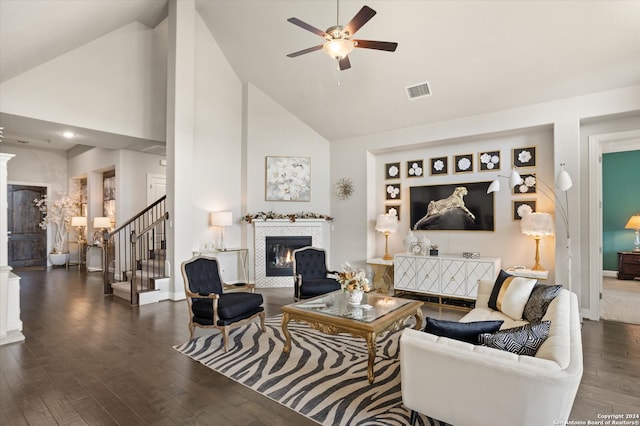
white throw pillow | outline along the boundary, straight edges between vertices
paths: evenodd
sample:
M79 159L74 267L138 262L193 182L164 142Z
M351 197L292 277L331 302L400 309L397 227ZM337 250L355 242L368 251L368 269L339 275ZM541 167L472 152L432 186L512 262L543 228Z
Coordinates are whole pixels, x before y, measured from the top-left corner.
M515 320L521 320L522 318L524 309L537 280L521 277L510 277L502 282L498 291L496 302L497 309L511 318Z

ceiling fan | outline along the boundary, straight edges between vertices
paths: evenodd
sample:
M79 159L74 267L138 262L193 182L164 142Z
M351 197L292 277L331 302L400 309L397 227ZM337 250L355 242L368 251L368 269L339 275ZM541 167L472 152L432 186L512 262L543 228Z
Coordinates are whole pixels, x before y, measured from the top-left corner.
M287 21L324 38L326 41L322 44L298 51L287 55L288 57L292 58L322 49L328 55L337 61L340 70L345 70L351 67L350 61L348 56L354 48L362 48L379 50L393 52L396 50L398 43L378 41L352 39L353 35L377 13L365 4L346 26L337 25L329 27L325 32L295 17L289 18Z

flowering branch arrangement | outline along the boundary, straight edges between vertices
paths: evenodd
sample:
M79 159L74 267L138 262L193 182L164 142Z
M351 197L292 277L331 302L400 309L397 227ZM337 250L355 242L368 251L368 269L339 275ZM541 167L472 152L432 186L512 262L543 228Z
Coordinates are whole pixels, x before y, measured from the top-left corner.
M295 222L297 218L298 219L321 219L329 221L333 221L333 218L327 215L318 214L309 212L289 213L281 214L271 211L267 212L260 212L253 214L247 214L241 219L251 224L253 220L285 219L287 219L291 222Z
M363 269L355 270L347 261L343 265L343 271L337 273L337 281L341 284L343 291L352 292L359 290L365 292L370 291L369 281L366 277L365 271Z
M55 242L51 253L62 253L64 248L64 236L66 235L72 216L76 216L79 211L79 197L75 197L67 193L63 193L60 197L54 200L49 199L46 194L39 198L34 199L33 202L38 208L42 216L39 227L46 230L49 224L55 225Z

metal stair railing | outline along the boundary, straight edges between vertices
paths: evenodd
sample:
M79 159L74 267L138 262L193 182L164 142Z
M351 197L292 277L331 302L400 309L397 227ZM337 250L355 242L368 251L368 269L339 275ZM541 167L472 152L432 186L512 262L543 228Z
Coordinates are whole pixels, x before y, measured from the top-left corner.
M162 277L165 273L165 260L163 255L162 259L158 259L154 256L155 251L150 252L150 261L143 263L138 260L143 258L145 253L154 240L156 231L159 231L158 227L164 228L165 223L169 217L169 213L166 211L164 215L145 228L138 235L134 228L131 232L130 236L131 250L131 264L136 264L136 270L140 270L142 276L146 270L146 280L141 279L141 291L145 291L154 290L155 288L153 279L150 279L151 272L162 271ZM137 305L139 297L137 283L137 274L133 272L130 283L131 293L131 305ZM161 250L166 249L163 244Z
M140 291L152 290L153 282L149 273L153 270L155 277L166 276L164 251L166 247L166 223L168 216L166 209L166 197L165 195L110 233L105 231L103 235L104 257L104 266L103 279L105 295L113 294L112 283L128 281L131 289L131 301L132 305L138 304L138 290L136 280L137 270L142 274L142 269L145 268L147 273L147 280L142 280ZM135 252L133 248L132 233L135 237Z

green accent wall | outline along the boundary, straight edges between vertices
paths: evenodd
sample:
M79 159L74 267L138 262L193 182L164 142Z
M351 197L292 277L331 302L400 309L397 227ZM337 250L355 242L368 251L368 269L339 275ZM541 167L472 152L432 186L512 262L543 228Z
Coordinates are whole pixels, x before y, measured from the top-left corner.
M617 251L631 251L634 247L635 235L633 230L625 229L625 225L631 216L640 212L640 150L603 154L602 158L603 194L603 270L617 271Z

